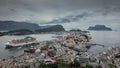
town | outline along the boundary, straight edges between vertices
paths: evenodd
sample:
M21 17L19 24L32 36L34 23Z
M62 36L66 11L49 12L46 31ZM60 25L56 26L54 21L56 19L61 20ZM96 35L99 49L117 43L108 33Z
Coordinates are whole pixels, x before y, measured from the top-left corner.
M120 48L118 47L110 47L108 48L108 52L102 52L96 55L94 55L90 53L88 53L88 49L92 46L96 44L94 43L91 42L92 37L88 34L83 32L70 31L72 32L66 32L56 38L57 39L52 40L39 42L39 44L35 46L31 46L31 48L23 51L25 52L21 55L16 57L14 56L7 57L2 59L0 59L0 68L120 68Z

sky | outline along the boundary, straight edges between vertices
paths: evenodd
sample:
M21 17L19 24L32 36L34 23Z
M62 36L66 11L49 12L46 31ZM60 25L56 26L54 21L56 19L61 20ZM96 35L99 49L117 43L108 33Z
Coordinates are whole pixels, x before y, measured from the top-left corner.
M79 29L86 30L89 26L93 26L98 24L103 25L105 25L112 28L114 30L120 30L120 0L0 0L0 20L4 21L8 20L17 21L23 21L32 23L36 23L40 25L50 25L59 24L63 25L65 29L69 30L70 29Z

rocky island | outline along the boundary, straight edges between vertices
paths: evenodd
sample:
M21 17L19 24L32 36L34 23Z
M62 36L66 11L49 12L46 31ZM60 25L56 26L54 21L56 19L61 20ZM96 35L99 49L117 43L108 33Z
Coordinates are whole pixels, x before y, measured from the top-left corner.
M89 30L102 31L112 31L112 29L108 27L107 27L104 25L94 25L96 26L91 26L87 29Z

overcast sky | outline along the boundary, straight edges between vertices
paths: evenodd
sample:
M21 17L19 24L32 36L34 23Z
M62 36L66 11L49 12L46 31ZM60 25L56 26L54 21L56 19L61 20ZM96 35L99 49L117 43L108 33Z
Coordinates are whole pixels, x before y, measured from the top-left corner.
M21 21L25 21L35 23L39 23L40 25L53 24L61 24L67 29L75 28L86 29L90 26L92 25L101 24L105 25L112 28L116 30L120 30L120 0L0 0L0 20L6 20Z

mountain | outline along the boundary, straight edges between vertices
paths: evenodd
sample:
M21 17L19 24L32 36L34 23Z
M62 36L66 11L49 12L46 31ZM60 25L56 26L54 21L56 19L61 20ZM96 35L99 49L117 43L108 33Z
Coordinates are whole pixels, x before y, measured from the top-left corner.
M6 32L2 32L0 33L1 37L3 35L22 35L23 33L23 35L36 33L45 32L52 32L65 31L65 30L62 25L54 25L40 26L37 24L25 22L21 22L11 21L0 21L0 31L8 31Z
M48 28L40 29L36 30L36 32L54 32L65 31L65 30L62 25L53 25L55 26L46 27Z
M27 29L17 29L19 30L14 30L6 32L6 34L11 35L23 35L34 34L35 32L31 30Z
M107 27L104 25L94 25L96 26L91 26L87 29L90 30L102 31L112 31L112 29L108 27Z
M77 29L72 29L69 31L81 31L83 30Z
M9 21L0 21L0 31L6 31L7 29L7 31L21 29L26 29L33 30L40 29L40 26L37 24L31 23L23 22Z
M39 25L41 27L38 29L45 29L50 27L54 25L44 25L46 26L41 25L43 26Z

